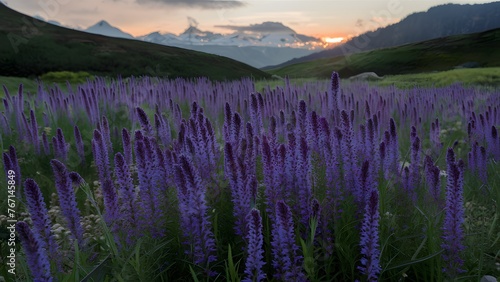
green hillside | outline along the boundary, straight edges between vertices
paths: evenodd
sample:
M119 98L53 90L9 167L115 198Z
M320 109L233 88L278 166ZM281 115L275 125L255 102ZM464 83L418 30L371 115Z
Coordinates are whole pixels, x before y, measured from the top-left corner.
M214 79L236 79L242 77L250 77L261 78L270 77L267 73L242 63L220 56L133 40L114 38L86 33L49 24L17 12L0 3L0 76L29 77L35 77L51 71L85 71L95 75L114 76L138 76L143 75L177 77L195 77L204 76Z
M316 60L292 65L277 69L269 70L270 73L282 76L287 75L291 77L306 77L329 78L333 69L345 78L365 72L374 72L380 76L389 75L417 73L449 70L461 67L500 67L500 29L496 29L479 33L447 37L391 48L377 50L345 56Z

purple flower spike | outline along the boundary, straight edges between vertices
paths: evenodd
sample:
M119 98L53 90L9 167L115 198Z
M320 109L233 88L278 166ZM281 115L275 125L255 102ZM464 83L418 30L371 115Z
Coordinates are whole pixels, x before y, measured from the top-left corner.
M434 165L434 164L430 156L426 156L425 160L426 178L428 186L429 192L432 196L435 201L439 203L440 201L441 190L440 183L440 171L438 167Z
M113 148L112 150L111 134L108 121L106 117L104 116L102 116L101 126L102 130L102 134L108 150L110 152L112 152Z
M152 127L149 122L147 115L143 109L139 107L137 107L136 110L138 118L142 128L145 133L146 136L151 137L153 136L153 132Z
M136 206L136 198L132 179L130 175L129 168L126 162L124 157L121 153L117 153L114 160L115 166L115 173L117 181L117 186L119 187L118 194L118 205L120 208L119 213L121 217L119 219L121 227L132 231L127 233L127 243L131 243L131 240L135 233L137 226L137 216L138 212Z
M361 234L361 242L360 240L362 258L360 267L358 267L367 278L367 281L378 281L378 276L381 270L380 261L379 238L379 233L378 229L379 225L379 198L378 191L374 186L369 193L365 206L365 212L362 225Z
M306 277L301 271L302 267L301 266L302 257L297 255L298 247L295 243L294 227L291 210L285 202L281 200L277 202L276 208L275 221L272 232L272 240L273 266L276 272L273 278L284 281L306 281Z
M208 266L209 263L216 261L215 251L216 249L214 235L211 229L211 224L208 218L207 212L208 208L206 204L205 195L206 190L202 184L201 177L189 159L182 154L179 158L179 163L176 167L176 182L178 190L179 205L179 209L181 213L181 224L186 240L186 244L191 246L187 252L192 258L195 264L202 266Z
M498 135L497 128L494 126L492 126L491 130L491 134L488 140L489 140L489 142L488 146L490 147L489 150L493 156L495 160L496 161L500 161L500 139Z
M57 131L56 136L52 138L54 153L57 159L61 160L63 162L67 160L67 156L69 151L69 144L66 142L61 128L58 128Z
M46 250L53 261L57 259L57 245L51 233L51 222L49 218L43 196L37 183L32 179L27 179L25 182L25 193L27 202L28 210L31 216L33 222L34 228L34 235L38 238L40 247Z
M47 136L44 130L42 133L42 141L44 152L45 155L49 155L50 153L50 147Z
M11 169L15 171L16 175L16 178L19 182L17 183L20 183L21 179L21 175L20 168L18 161L16 150L11 144L9 147L9 156L11 161L12 167Z
M420 165L420 161L421 147L420 140L418 136L417 137L415 131L415 136L411 138L413 139L411 146L411 154L410 159L411 161L409 169L409 185L407 193L410 198L414 201L416 200L416 190L420 183L420 171L419 169ZM414 128L416 127L411 127Z
M69 174L64 164L57 160L51 160L51 165L54 173L56 185L56 189L58 193L59 197L60 206L63 214L66 219L68 227L72 234L73 238L78 240L80 247L83 243L83 231L80 220L80 212L77 206L76 197Z
M122 129L122 134L123 154L127 165L130 165L132 161L132 147L131 142L130 135L129 131L125 128Z
M99 180L101 183L101 187L104 198L104 203L106 210L106 220L109 225L112 222L116 215L117 209L116 197L116 193L111 177L109 170L110 167L108 153L108 148L105 141L104 137L98 130L94 130L94 136L92 140L92 148L94 156L94 160L96 165L98 169Z
M30 229L27 223L21 221L16 224L16 230L26 255L28 266L32 275L33 281L38 282L49 282L53 281L50 271L50 264L46 253L44 249L40 246L40 242Z
M262 268L265 263L263 260L263 252L264 254L263 245L263 236L262 232L263 228L262 223L262 219L260 215L260 211L254 208L247 216L248 228L247 241L248 239L248 246L247 250L248 256L246 261L245 270L246 278L242 280L242 282L246 281L249 282L253 281L257 282L262 280L266 278L266 274L262 270Z
M40 144L38 138L38 126L35 114L33 110L30 110L30 118L31 128L32 138L32 142L35 147L35 150L38 154L40 151Z
M81 134L79 129L78 126L75 125L74 127L74 131L75 141L77 152L79 156L82 163L85 163L85 157L84 146Z
M340 120L339 119L340 115L338 105L338 97L340 90L340 78L338 73L334 71L331 76L331 85L329 89L328 90L328 105L329 109L333 112L333 119L334 123L332 124L336 125L339 124Z
M443 269L443 272L447 274L452 281L458 274L462 272L463 260L461 254L465 247L464 248L463 242L465 237L463 228L464 218L463 193L463 182L464 164L462 160L457 161L456 163L453 149L449 147L447 154L447 171L448 175L446 187L446 200L444 224L442 228L443 232L443 242L442 247L444 251L443 254L443 259L446 265Z

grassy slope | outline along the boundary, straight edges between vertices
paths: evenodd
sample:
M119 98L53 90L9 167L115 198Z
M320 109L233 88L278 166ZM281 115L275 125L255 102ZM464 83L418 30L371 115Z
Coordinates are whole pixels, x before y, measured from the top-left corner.
M459 82L465 85L490 86L500 86L500 67L494 68L483 68L461 69L430 73L407 74L403 75L392 75L386 76L381 80L375 82L377 85L384 86L394 85L399 88L424 87L440 87L449 85L453 83Z
M220 56L133 40L113 38L90 34L53 25L40 21L12 10L0 4L0 68L0 75L5 76L28 77L38 76L50 71L85 71L98 75L117 76L144 75L178 77L194 77L205 76L215 79L235 79L245 76L259 78L266 78L268 74L245 64Z
M473 62L482 67L495 67L500 66L500 52L496 51L500 48L500 29L479 33L447 37L396 47L355 54L345 57L339 57L323 59L297 64L268 71L281 76L288 75L292 77L306 77L329 78L333 69L338 72L343 78L366 72L374 72L380 75L389 75L441 71L449 70L468 62Z

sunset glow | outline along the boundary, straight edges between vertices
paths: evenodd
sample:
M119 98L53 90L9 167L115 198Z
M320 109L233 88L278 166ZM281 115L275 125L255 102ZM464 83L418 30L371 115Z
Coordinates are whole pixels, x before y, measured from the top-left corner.
M343 41L345 39L342 37L326 37L322 38L323 41L327 43L339 43Z

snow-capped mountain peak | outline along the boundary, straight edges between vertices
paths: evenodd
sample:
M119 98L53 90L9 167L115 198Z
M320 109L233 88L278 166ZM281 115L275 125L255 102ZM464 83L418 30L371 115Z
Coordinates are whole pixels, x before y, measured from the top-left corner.
M141 36L134 39L159 44L183 48L225 56L246 63L255 67L263 67L269 65L276 65L294 58L305 56L324 48L323 42L317 38L305 35L299 34L292 29L278 22L267 22L245 26L240 26L228 25L215 27L226 29L230 31L229 33L220 33L199 29L196 21L190 21L189 25L181 34L166 33L157 31ZM84 31L110 36L133 39L131 35L124 32L104 21L99 22Z
M97 23L84 30L85 31L91 33L97 34L114 37L124 38L131 39L135 39L132 35L122 31L122 30L111 25L106 21L102 20Z

